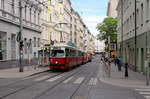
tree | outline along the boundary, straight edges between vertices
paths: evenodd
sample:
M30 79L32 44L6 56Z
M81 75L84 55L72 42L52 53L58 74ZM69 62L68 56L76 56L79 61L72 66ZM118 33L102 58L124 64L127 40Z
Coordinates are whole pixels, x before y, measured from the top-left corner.
M102 23L99 23L97 26L97 30L99 31L99 35L98 33L97 37L99 40L104 40L106 45L107 43L108 45L108 38L110 35L110 42L117 41L117 19L116 18L108 17L104 19Z

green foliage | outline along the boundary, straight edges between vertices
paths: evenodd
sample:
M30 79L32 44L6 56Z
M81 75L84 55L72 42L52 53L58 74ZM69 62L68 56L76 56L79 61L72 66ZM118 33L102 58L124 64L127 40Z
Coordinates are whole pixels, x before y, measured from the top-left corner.
M111 42L116 41L117 41L117 19L109 17L108 17L104 19L102 23L99 23L97 26L97 30L99 31L99 35L98 33L97 38L100 40L105 40L106 45L108 42L108 38L110 35L110 40Z

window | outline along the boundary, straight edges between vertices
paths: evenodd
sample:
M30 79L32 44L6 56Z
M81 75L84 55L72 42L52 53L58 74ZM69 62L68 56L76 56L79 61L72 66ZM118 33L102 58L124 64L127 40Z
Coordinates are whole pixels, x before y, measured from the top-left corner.
M1 0L1 7L4 11L4 0Z
M24 53L27 54L27 38L24 38Z
M149 18L149 0L147 0L146 5L147 3L146 10L146 17Z
M15 12L14 4L14 0L12 0L11 7L11 13L14 14Z
M36 47L36 37L34 37L34 47Z
M34 11L34 22L36 25L36 11Z
M30 22L32 21L32 17L31 19L32 15L32 8L30 8Z
M50 23L52 20L51 14L50 13L49 17L50 19Z
M16 35L15 34L11 34L11 59L16 59Z
M52 50L51 55L51 57L65 57L65 55L64 50Z
M38 26L40 23L40 13L38 13Z
M68 48L66 48L65 53L66 53L66 57L70 56L70 52Z
M143 24L143 2L141 5L141 24Z
M7 45L6 38L6 33L0 32L0 60L5 60L7 55L6 54L7 51L6 46L7 46L6 43Z
M30 54L32 54L32 39L29 40L30 46L29 51L30 49Z
M27 19L27 6L25 4L25 22Z
M40 38L38 38L38 47L40 47Z

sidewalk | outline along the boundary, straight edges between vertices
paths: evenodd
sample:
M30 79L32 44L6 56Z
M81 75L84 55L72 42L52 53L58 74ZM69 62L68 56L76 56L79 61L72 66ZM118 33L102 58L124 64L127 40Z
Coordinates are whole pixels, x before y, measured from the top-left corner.
M102 66L100 63L100 70L98 74L98 76L99 80L105 83L110 84L116 86L126 87L133 88L150 88L150 86L146 86L146 77L143 75L139 73L131 71L132 70L128 70L129 77L127 78L124 77L124 72L123 67L121 72L118 71L117 66L116 66L113 64L111 64L111 76L109 79L108 75L105 74L105 76L102 71Z
M19 72L19 68L15 68L7 69L0 70L0 78L22 78L33 75L39 73L43 72L48 70L48 67L37 67L35 70L34 66L28 66L24 67L24 72Z

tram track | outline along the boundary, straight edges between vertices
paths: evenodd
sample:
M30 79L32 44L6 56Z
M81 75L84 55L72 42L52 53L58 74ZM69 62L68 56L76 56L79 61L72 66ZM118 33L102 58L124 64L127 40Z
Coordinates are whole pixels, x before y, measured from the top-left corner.
M86 66L81 67L79 71L76 72L69 75L57 83L46 90L34 97L31 99L42 99L40 97L46 94L46 93L51 91L59 85L69 78L73 76L78 73L83 73L83 70L85 69L82 69L88 66L86 63ZM80 84L79 83L77 90L76 88L75 92L72 92L74 93L70 96L74 96L74 95L78 90L84 82L85 80ZM71 99L73 98L68 98ZM88 74L87 76L89 76Z
M40 76L45 75L47 74L44 74L48 72L44 72L39 74L38 74L25 77L21 79L13 81L5 85L1 86L0 85L0 89L3 88L7 87L14 84L18 83L22 81L29 80L33 78L40 77ZM41 75L41 74L42 74L42 75Z
M20 88L21 87L17 87L16 90L13 91L4 95L0 96L0 99L3 99L8 97L19 92L32 87L37 85L43 82L44 81L49 80L47 79L51 79L60 75L62 75L66 73L69 73L67 72L61 72L63 73L55 74L54 74L48 78L45 79L37 82L35 84L35 81L31 82L27 85L24 86ZM53 89L54 88L65 80L69 77L79 72L83 67L83 66L79 68L76 69L78 70L75 69L70 72L72 74L69 76L65 77L65 79L58 83L54 85L49 89L47 90ZM25 81L29 79L23 79L25 80L20 80L12 83L6 86L1 87L4 88L9 86L10 87L14 87L14 83L15 84L21 81ZM42 93L46 93L44 92L46 91L42 92ZM33 98L31 99L35 99L37 98ZM38 96L39 95L35 96L38 97Z
M14 91L2 96L0 96L0 99L6 98L7 97L18 92L26 89L36 85L43 82L44 81L48 79L49 79L53 78L62 74L63 73L58 73L60 74L54 74L48 78L45 79L37 82L35 83L34 81L30 83L30 84L25 86L21 88L19 88ZM14 87L10 85L12 84L9 84L9 87L12 87ZM24 81L26 80L22 80L20 81ZM6 87L8 87L7 85ZM14 83L13 82L13 84L14 84ZM4 90L5 90L5 89L4 88Z
M80 68L81 69L69 75L57 83L52 86L46 90L42 92L36 96L31 99L37 99L41 96L47 93L48 92L49 92L53 89L57 87L58 85L62 83L70 77L71 77L76 74L79 73L84 72L81 70L87 66L88 65L84 66L83 66Z

